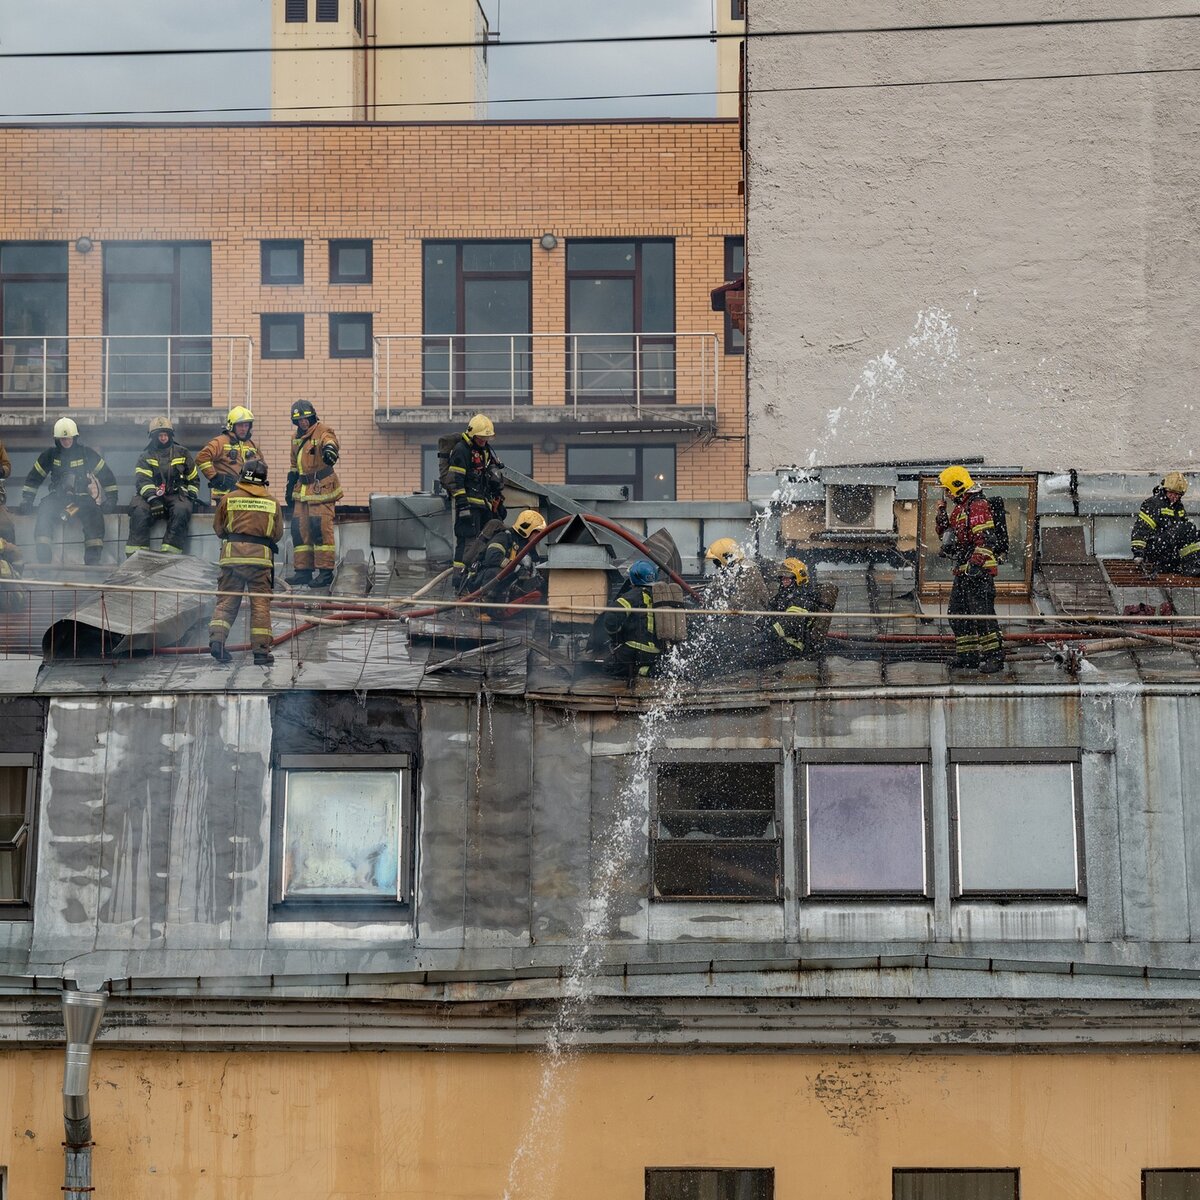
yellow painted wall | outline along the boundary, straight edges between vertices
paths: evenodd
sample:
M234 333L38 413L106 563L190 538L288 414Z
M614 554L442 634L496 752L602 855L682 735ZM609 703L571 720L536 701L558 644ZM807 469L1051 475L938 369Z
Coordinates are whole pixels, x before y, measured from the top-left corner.
M732 37L721 37L717 43L717 79L716 116L721 117L737 117L739 113L740 59L741 39ZM730 0L716 0L717 29L720 34L745 33L745 20L732 20Z
M339 20L335 22L315 22L315 0L310 0L308 22L286 23L284 0L272 0L272 52L271 59L272 117L277 120L296 121L336 120L341 122L365 118L363 77L364 54L354 51L325 50L318 52L298 52L295 48L362 45L362 40L353 27L353 0L344 0L339 6Z
M1192 1055L903 1056L851 1055L600 1055L581 1057L563 1071L564 1103L550 1108L516 1195L568 1197L572 1200L641 1200L645 1166L774 1166L777 1200L888 1200L893 1166L1020 1167L1022 1200L1137 1200L1142 1167L1200 1166L1200 1069ZM96 1196L132 1200L435 1200L499 1200L537 1089L542 1062L535 1055L401 1052L189 1054L100 1050L93 1075ZM61 1051L10 1051L0 1055L0 1128L13 1198L56 1196L61 1182Z

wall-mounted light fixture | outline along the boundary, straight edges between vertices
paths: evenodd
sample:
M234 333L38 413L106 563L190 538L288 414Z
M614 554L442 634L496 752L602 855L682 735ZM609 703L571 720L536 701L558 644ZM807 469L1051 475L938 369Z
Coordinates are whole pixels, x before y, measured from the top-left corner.
M552 436L548 435L543 438L541 445L542 452L548 455L556 453L559 448L559 442Z
M558 239L554 234L547 232L541 236L539 243L542 248L547 251L552 251L558 246Z
M88 254L93 248L94 243L88 236L82 236L77 239L75 246L76 251L81 254Z

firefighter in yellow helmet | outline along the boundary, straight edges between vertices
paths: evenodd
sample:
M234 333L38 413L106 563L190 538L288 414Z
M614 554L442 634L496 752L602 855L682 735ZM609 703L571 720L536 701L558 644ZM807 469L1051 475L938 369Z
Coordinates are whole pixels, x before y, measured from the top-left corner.
M222 498L214 515L213 528L222 542L218 586L219 595L210 624L210 654L220 662L232 661L225 644L240 607L243 591L250 592L250 636L254 664L269 665L273 660L270 650L272 637L270 606L274 583L274 558L283 529L283 518L280 503L267 491L267 467L261 459L250 459L244 466L234 489Z
M288 584L318 588L332 585L336 556L335 531L335 504L343 494L334 468L341 454L338 439L332 428L318 419L314 406L306 400L298 400L291 407L291 419L296 431L292 444L291 470L287 479L286 502L293 512L291 523L294 573L288 577Z
M519 553L535 533L546 526L545 518L537 511L530 509L520 513L510 528L500 530L490 538L475 562L469 566L463 591L471 592L487 587L509 563L516 561ZM522 558L517 568L496 588L487 593L482 599L499 603L534 592L544 592L544 583L535 571L535 564L544 560L535 548Z
M244 406L235 406L228 414L224 429L206 444L196 455L196 465L209 484L211 499L214 504L235 487L246 463L253 459L266 460L252 438L254 417L252 412Z
M760 646L762 662L769 664L776 664L813 653L816 647L812 635L812 617L821 607L815 588L811 584L807 565L799 559L790 557L783 560L778 569L778 587L768 606L770 610L781 615L774 618L764 618Z
M490 439L496 434L492 421L482 414L475 414L449 454L445 483L453 505L455 545L453 567L457 584L461 585L466 569L464 551L467 543L481 533L485 524L494 519L504 520L506 511L503 501L503 465L490 445Z
M117 482L101 454L80 441L77 424L71 418L60 418L53 427L54 446L38 456L25 479L20 510L25 515L32 513L36 495L43 482L47 484L48 494L38 507L35 534L38 562L51 562L54 531L77 516L83 528L85 566L100 563L104 540L104 512L116 509Z
M129 507L129 529L125 550L127 555L148 548L153 525L158 519L167 522L160 550L165 553L182 553L194 505L198 498L198 471L192 454L174 440L174 426L169 418L160 415L149 422L149 441L134 469L134 494Z
M992 505L964 466L953 465L940 472L939 481L946 495L938 503L935 520L936 531L943 540L943 553L954 559L953 580L947 611L948 615L959 618L951 621L955 642L954 664L957 668L992 673L1002 670L1004 658L1001 634L995 611L996 580L999 564L996 553L997 535Z
M713 574L706 591L706 606L715 609L732 610L728 616L707 617L704 623L715 622L720 628L709 640L722 646L725 665L736 667L755 657L760 641L760 617L737 615L742 612L761 613L767 609L770 596L766 581L775 574L775 567L765 560L747 554L734 538L728 537L715 540L707 549L705 559L713 565Z
M1200 575L1200 531L1187 515L1181 499L1189 487L1182 472L1172 471L1165 476L1136 514L1131 535L1131 549L1134 556L1148 572L1171 572L1188 575Z

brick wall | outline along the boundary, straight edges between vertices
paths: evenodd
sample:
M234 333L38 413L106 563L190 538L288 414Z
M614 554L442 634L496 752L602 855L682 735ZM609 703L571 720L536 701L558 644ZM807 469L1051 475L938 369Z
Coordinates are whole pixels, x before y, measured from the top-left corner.
M286 456L289 404L299 396L311 399L343 439L341 474L350 501L363 503L372 490L414 490L420 481L420 447L437 437L380 430L374 421L371 360L329 358L329 312L371 312L375 334L420 334L423 238L530 238L533 248L533 329L560 332L565 324L565 242L572 237L674 237L676 244L676 329L721 333L722 316L710 311L708 291L722 280L724 238L743 232L737 125L723 121L564 123L0 128L0 155L6 166L0 190L0 240L94 240L92 254L69 253L69 333L102 334L102 253L105 240L207 240L212 242L213 332L254 338L253 395L257 436L275 464ZM742 357L725 357L721 347L719 437L705 441L677 434L677 493L680 499L744 497L745 408ZM374 275L369 287L328 284L328 238L366 237L374 241ZM265 361L259 357L259 315L265 312L305 313L305 359ZM305 283L295 286L263 286L260 281L260 239L304 238ZM99 406L102 360L98 342L71 345L71 407ZM542 451L543 434L510 439L535 445L535 471L547 482L562 480L570 425L552 431L557 450ZM214 349L215 427L224 419L227 347ZM245 381L244 350L234 348L235 397ZM587 444L645 440L627 435L600 434ZM559 238L557 250L543 251L536 242L547 231ZM411 389L400 388L392 403L419 403Z

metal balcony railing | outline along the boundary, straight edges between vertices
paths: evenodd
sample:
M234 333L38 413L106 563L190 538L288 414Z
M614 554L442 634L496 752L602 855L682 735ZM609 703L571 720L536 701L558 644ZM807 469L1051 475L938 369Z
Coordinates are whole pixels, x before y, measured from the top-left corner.
M253 339L246 335L74 335L57 337L0 337L0 399L6 406L40 408L43 415L67 405L71 397L99 394L105 417L112 408L156 408L171 413L173 408L251 405L253 380Z
M631 333L555 333L442 335L386 334L373 338L373 389L375 410L390 417L395 410L420 406L439 406L451 418L467 409L508 407L513 415L521 405L560 405L585 418L589 404L625 405L640 414L644 406L681 405L699 407L702 416L716 418L720 385L721 348L718 334L707 332Z

